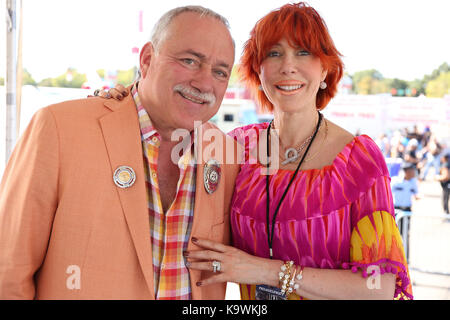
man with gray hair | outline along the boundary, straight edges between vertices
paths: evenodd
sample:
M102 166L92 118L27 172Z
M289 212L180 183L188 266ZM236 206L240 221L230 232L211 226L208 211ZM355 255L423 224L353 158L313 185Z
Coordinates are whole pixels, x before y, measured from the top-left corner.
M197 157L209 146L208 141L194 144L192 140L205 141L205 131L216 128L207 122L218 110L226 90L234 59L234 44L225 19L211 10L195 6L188 6L169 11L157 23L151 41L143 46L140 56L141 79L132 85L130 95L119 102L94 98L63 102L39 110L18 142L6 168L0 188L0 299L224 299L226 286L221 284L204 287L195 286L199 280L209 276L209 272L191 271L186 268L185 252L196 250L191 241L196 238L207 238L227 244L229 240L229 206L238 169L238 163L223 163L212 157ZM186 147L179 151L180 141L172 138L181 131ZM222 146L230 146L230 139L221 133ZM216 266L210 270L218 271Z

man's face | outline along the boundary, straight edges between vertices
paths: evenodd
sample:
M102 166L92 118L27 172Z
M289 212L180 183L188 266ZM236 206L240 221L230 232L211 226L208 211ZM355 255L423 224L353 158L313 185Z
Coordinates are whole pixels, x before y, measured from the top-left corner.
M194 127L194 121L208 121L218 110L226 90L234 61L234 46L229 32L226 26L217 19L209 17L202 17L195 13L187 12L174 17L156 51L149 42L143 49L141 55L141 66L142 78L139 83L139 97L154 123L158 122L159 128L172 129L183 128L191 131Z

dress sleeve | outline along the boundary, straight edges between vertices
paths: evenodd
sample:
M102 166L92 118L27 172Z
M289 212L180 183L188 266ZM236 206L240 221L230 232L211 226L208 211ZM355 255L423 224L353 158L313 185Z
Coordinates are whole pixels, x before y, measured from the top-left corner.
M365 191L360 193L360 197L351 204L351 223L352 227L350 253L350 263L343 266L355 272L362 271L363 277L374 276L389 272L396 275L396 282L394 299L413 299L411 282L401 236L395 221L393 201L390 186L390 179L384 159L378 149L373 149L369 152L372 156L370 165L378 166L380 173L373 179L370 187Z

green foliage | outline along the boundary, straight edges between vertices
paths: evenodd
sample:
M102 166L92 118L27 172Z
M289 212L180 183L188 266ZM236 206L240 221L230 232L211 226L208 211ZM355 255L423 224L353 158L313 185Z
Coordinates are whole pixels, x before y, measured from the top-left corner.
M22 85L31 85L35 86L37 85L36 81L32 78L31 74L25 69L23 69L22 76Z
M32 78L31 74L25 69L23 69L22 76L22 85L31 85L35 86L37 85L36 81ZM4 78L0 78L0 85L5 85L5 80Z
M357 72L352 76L353 84L353 91L358 94L366 95L371 94L377 94L389 92L388 86L385 80L380 72L374 69L369 69L371 70L366 70Z
M430 81L427 86L426 89L426 95L429 97L443 98L446 94L450 94L450 71L446 71L448 72L443 72L435 79Z
M38 85L41 86L59 87L74 88L81 88L83 84L88 80L85 74L81 74L76 71L76 69L69 68L65 73L55 78L47 78L42 80Z
M137 72L137 68L135 67L132 68L127 70L119 70L117 73L117 84L121 84L125 86L127 86L134 82Z
M442 97L446 94L449 94L448 75L447 75L450 71L450 67L447 63L443 63L429 75L425 75L423 79L418 79L411 81L407 81L395 78L391 79L383 78L381 73L374 69L366 70L357 72L352 76L353 84L353 92L357 94L367 95L369 94L390 93L395 96L418 96L425 93L427 96Z
M100 78L103 79L105 78L106 72L104 69L100 69L96 71Z

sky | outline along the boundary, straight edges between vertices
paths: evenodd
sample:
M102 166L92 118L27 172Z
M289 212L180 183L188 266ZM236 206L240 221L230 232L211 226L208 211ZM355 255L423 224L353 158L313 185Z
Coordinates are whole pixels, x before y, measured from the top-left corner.
M98 69L114 70L119 69L125 70L137 65L138 57L131 52L133 47L142 47L148 40L154 24L161 15L170 9L181 5L196 4L208 7L225 16L230 22L232 35L236 42L236 53L237 61L242 51L242 47L255 23L268 12L288 2L276 0L210 0L206 1L148 0L23 0L23 65L37 81L64 73L68 67L76 68L79 72L91 74ZM448 16L450 9L450 0L309 0L310 4L322 15L338 50L343 54L346 71L350 74L360 70L377 69L384 77L414 80L430 73L444 62L450 63L450 20ZM5 16L2 12L0 16L0 77L6 77L5 38ZM143 11L143 31L139 30L139 11ZM3 12L7 0L0 0Z

